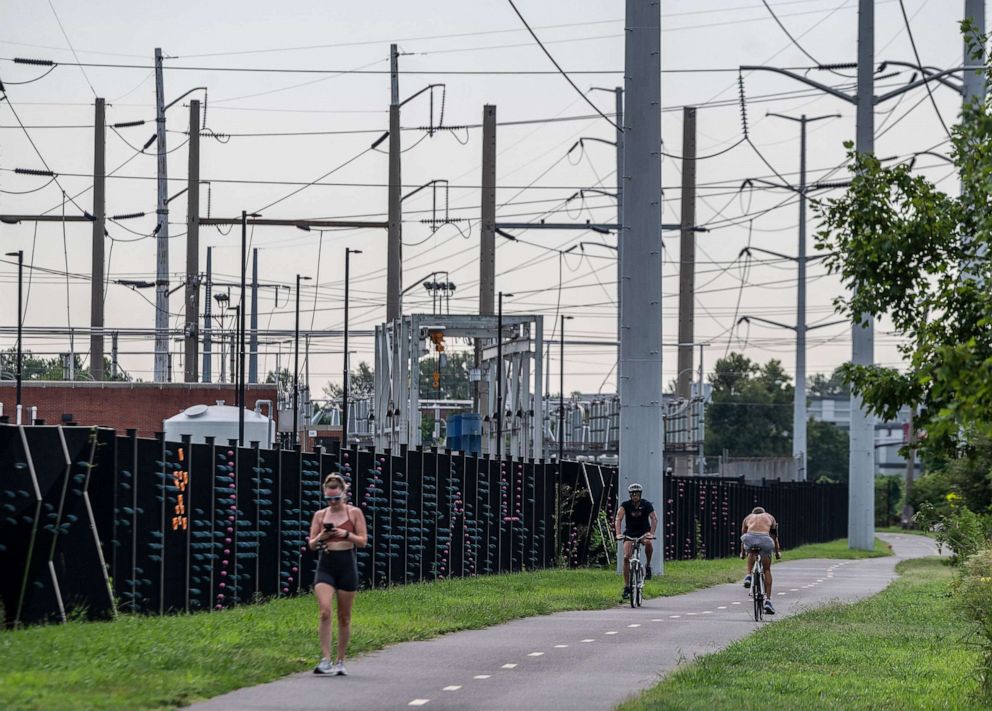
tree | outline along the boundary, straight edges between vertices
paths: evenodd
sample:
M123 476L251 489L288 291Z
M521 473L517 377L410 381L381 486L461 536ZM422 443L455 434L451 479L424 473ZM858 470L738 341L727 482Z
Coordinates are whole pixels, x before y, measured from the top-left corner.
M931 181L913 172L913 160L887 166L873 156L856 153L848 142L851 184L844 195L816 206L822 222L817 246L830 254L825 261L831 273L839 276L847 291L834 304L857 325L873 318L888 317L905 341L899 348L908 366L904 371L878 366L844 366L845 378L875 414L891 421L903 405L917 406L916 427L926 433L920 446L952 459L992 434L992 291L992 262L987 256L992 248L992 221L988 207L989 177L992 173L992 112L989 100L969 102L951 133L951 159L960 176L960 197L945 194ZM974 55L983 64L986 38L965 27Z
M292 389L293 380L291 372L286 368L282 368L276 374L276 371L269 371L265 378L264 382L269 384L278 383L279 387L283 389Z
M35 356L29 351L23 351L22 356L22 378L23 382L34 381L60 381L69 380L69 373L64 358L60 356L45 358ZM0 379L11 380L16 379L16 346L0 352ZM113 371L111 359L104 357L104 365L105 381L130 381L130 376L120 369L116 375L112 375ZM92 380L89 367L84 367L81 353L74 356L74 372L75 380Z
M464 400L472 398L469 377L469 371L474 365L474 352L448 352L445 365L439 368L439 389L434 389L433 384L433 376L438 365L438 361L436 356L420 360L420 392L421 398L444 399L459 399Z
M829 422L815 420L810 418L807 428L807 479L811 481L828 480L836 482L849 480L849 437L848 432Z
M807 391L809 395L822 397L839 396L845 396L850 395L850 387L845 381L845 375L843 367L837 367L829 376L819 373L812 375L807 381Z
M731 352L726 358L718 359L709 378L712 388L712 400L706 411L706 453L713 455L721 454L725 450L735 456L789 456L791 452L793 388L779 361L774 359L761 366L740 354Z
M375 378L373 371L366 361L360 361L357 370L352 370L349 374L350 398L369 398L373 396L375 390L374 386ZM342 384L328 382L322 389L325 396L329 399L341 399L343 392Z

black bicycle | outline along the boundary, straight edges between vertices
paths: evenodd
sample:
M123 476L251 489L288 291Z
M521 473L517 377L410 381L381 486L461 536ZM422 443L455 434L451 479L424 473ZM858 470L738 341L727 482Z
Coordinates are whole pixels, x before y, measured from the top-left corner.
M753 598L754 616L755 621L759 622L763 620L765 596L764 579L763 575L764 571L764 565L760 547L754 546L749 549L749 552L755 554L756 558L752 571L751 597Z
M645 570L644 565L641 561L640 556L641 545L650 534L646 534L638 538L634 538L627 536L623 536L621 540L633 542L631 557L629 566L630 602L632 608L640 607L642 603L645 577Z

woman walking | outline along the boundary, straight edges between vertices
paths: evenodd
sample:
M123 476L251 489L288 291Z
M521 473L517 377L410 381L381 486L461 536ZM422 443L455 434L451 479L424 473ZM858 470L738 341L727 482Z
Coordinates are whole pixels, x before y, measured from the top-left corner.
M364 514L360 509L347 503L347 484L339 474L331 474L324 480L324 493L329 505L315 513L312 521L308 546L319 553L314 589L319 605L319 638L323 657L314 670L315 674L347 675L344 661L350 637L351 612L358 585L356 549L367 545L367 529ZM332 602L337 599L337 653L332 664L331 646Z

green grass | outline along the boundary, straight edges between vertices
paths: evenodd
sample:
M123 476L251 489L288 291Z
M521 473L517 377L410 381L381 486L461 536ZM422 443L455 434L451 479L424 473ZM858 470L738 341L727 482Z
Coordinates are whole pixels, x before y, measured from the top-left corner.
M318 655L315 602L310 596L250 605L221 612L159 617L123 616L112 622L73 622L0 633L0 709L90 708L131 709L175 707L310 668ZM352 655L375 650L397 642L426 639L454 631L481 628L519 618L567 610L608 608L618 603L621 584L615 574L606 570L553 570L408 585L359 593L353 616ZM645 596L674 595L717 584L738 581L744 564L736 559L666 563L664 575L646 583ZM786 552L785 557L850 557L845 540ZM874 553L856 552L857 556L886 554L884 547Z
M933 532L916 529L904 529L899 526L889 526L885 527L876 527L876 533L895 533L917 535L930 537L934 537Z
M953 571L937 559L920 559L901 562L896 569L904 575L879 595L849 606L836 605L808 612L771 625L717 653L699 659L641 695L619 706L618 711L681 709L730 709L737 711L811 708L820 709L978 709L976 670L979 654L965 642L972 628L956 608L949 594Z

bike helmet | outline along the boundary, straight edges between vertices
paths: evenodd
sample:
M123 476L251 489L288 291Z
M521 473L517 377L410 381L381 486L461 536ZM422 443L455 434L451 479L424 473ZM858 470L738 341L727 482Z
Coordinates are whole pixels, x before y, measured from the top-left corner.
M628 486L628 494L639 493L639 494L643 492L643 488L641 484L637 483L633 483Z

